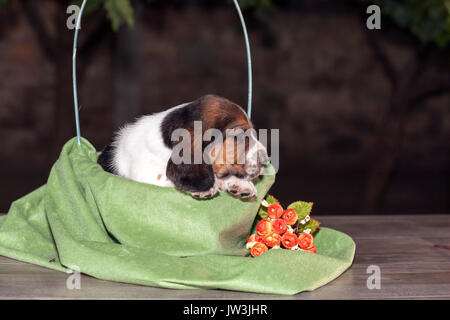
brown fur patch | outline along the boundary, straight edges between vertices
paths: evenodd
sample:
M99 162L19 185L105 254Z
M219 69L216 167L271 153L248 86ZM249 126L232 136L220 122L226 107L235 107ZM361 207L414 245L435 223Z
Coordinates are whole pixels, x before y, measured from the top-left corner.
M239 127L245 131L246 130L253 127L252 123L248 120L244 110L241 107L227 99L213 95L208 95L201 98L202 116L206 129L211 128L215 128L222 130Z
M240 142L235 138L226 136L227 129L240 129L244 131L253 128L253 124L248 119L245 112L241 107L227 99L213 95L208 95L201 98L202 116L206 129L213 128L220 129L225 138L222 144L216 146L210 154L212 161L213 170L217 177L221 178L230 175L234 175L238 177L245 177L245 155L248 150L248 141ZM243 154L237 150L245 150ZM245 146L241 145L245 142Z

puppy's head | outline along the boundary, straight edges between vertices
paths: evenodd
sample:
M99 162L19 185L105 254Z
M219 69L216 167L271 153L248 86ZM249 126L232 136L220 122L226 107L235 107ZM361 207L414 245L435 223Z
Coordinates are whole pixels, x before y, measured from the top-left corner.
M224 178L230 176L234 176L248 180L252 180L261 174L263 168L268 161L267 151L263 144L258 141L255 130L252 123L248 118L244 110L239 106L224 98L213 96L205 96L203 100L206 106L203 113L205 122L208 128L212 128L221 132L222 139L213 141L211 145L208 153L215 175L219 178ZM204 138L209 139L206 133Z
M236 104L224 98L213 95L207 95L187 105L173 111L164 120L162 126L163 136L167 145L172 148L177 144L168 139L176 129L186 129L190 134L191 154L190 163L175 164L170 159L167 168L167 176L174 182L178 189L185 191L204 191L212 187L215 177L220 178L235 176L242 179L251 180L259 176L268 160L267 152L265 148L257 139L253 125L242 108ZM201 164L194 162L194 152L202 153L202 158L207 157ZM195 127L195 122L201 122L201 133L197 134Z

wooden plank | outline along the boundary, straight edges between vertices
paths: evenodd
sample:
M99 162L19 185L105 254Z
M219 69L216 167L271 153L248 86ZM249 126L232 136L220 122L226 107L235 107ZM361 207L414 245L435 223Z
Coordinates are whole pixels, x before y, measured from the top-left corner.
M293 296L266 295L220 290L175 290L147 287L100 280L87 276L81 276L81 290L69 290L66 286L67 274L32 265L0 256L0 299L188 299L237 299L241 300L264 299L450 299L450 250L434 247L435 244L450 244L450 217L443 215L427 215L425 216L320 216L323 225L348 233L354 238L357 248L354 264L347 272L329 284L312 292L306 292ZM381 290L369 290L366 283L369 276L366 269L371 265L380 266L381 276Z
M354 238L395 238L407 236L423 236L448 237L450 228L450 217L447 215L407 215L391 216L382 215L378 216L339 216L337 217L323 216L316 217L321 221L323 226L329 226L341 231L349 234Z
M6 257L0 256L0 265L3 264L25 264L25 263L20 261L11 259Z

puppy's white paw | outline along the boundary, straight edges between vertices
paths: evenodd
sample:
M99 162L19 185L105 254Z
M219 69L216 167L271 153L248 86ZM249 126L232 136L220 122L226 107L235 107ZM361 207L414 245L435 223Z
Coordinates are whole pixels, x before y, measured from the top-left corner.
M255 187L251 181L240 179L234 176L230 176L222 179L218 179L218 185L220 189L229 193L233 196L241 198L251 198L256 197L257 191Z
M217 181L213 186L213 187L206 191L196 192L190 192L191 195L196 198L203 199L211 198L215 196L219 191L219 187Z

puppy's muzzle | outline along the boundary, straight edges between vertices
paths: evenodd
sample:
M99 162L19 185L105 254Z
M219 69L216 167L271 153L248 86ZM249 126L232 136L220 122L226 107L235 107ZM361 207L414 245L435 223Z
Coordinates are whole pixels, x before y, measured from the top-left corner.
M256 178L260 175L261 175L263 171L265 166L270 162L267 152L265 149L261 148L255 154L252 158L248 159L245 169L247 176L246 178L249 180L252 180Z

